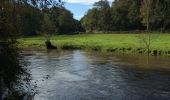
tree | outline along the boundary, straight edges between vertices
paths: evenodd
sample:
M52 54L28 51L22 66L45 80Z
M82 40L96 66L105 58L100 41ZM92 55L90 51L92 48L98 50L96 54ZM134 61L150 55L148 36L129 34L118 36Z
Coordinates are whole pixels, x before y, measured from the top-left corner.
M49 40L49 38L54 32L55 34L55 28L54 24L51 19L49 14L45 13L44 12L44 17L43 17L41 29L42 31L41 32L45 35L47 40Z
M59 18L58 16L59 26L59 33L65 33L74 32L74 26L75 28L74 21L72 13L64 9L63 8L62 13L61 11Z
M12 2L8 1L10 0L5 1L4 0L0 1L0 40L4 42L11 42L11 43L13 42L14 44L16 36L19 34L19 19L18 8L16 6L14 1Z
M94 3L93 8L89 10L88 11L86 15L82 18L81 22L83 26L86 30L93 31L120 31L139 30L144 30L146 29L148 31L160 30L163 32L169 29L170 27L170 7L170 1L168 0L114 0L111 7L110 8L109 4L107 0L101 0L98 2Z
M151 47L154 42L158 39L159 35L158 34L146 33L142 33L144 34L139 34L138 39L139 39L139 43L141 43L143 47L147 50L147 55L149 56L151 51Z
M65 8L63 7L53 7L48 10L50 11L48 11L51 17L50 17L53 22L54 22L56 33L63 34L67 34L72 33L77 31L81 31L81 23L73 18L73 14Z
M27 77L27 75L29 76L27 73L22 61L22 57L17 46L17 42L16 38L21 34L19 34L21 31L21 20L23 21L21 18L21 12L19 11L23 10L21 6L19 5L24 5L24 7L29 6L27 5L35 7L35 5L39 5L40 4L36 2L40 2L44 0L42 0L0 0L0 58L1 56L0 61L0 92L2 92L2 94L0 94L0 99L4 99L6 100L11 99L15 100L24 99L23 95L27 94L23 92L22 89L20 90L16 89L16 85L21 85L18 80L22 79L27 82L28 80L29 82L29 77ZM4 90L4 88L7 89L9 94L4 98L2 98ZM45 0L46 1L56 1L54 0ZM22 88L22 86L20 86L18 87ZM23 91L25 89L24 87ZM7 97L11 96L10 97L10 98ZM23 76L25 76L26 74L26 77Z
M90 9L84 17L83 17L81 21L83 26L86 30L87 31L91 31L89 32L96 30L98 30L98 10L95 8L91 9Z
M75 24L74 29L75 32L80 34L80 32L85 32L85 30L82 25L81 23L82 22L78 20L74 20L74 26Z
M128 0L115 0L112 4L111 10L112 16L112 22L113 30L120 30L118 31L124 30L128 30L130 25L129 25L130 23L128 19L128 15L129 11L128 10L130 5L130 1Z
M149 31L151 28L151 26L153 22L153 14L154 4L154 0L143 0L143 3L141 9L141 15L143 18L143 22L146 26L147 27L147 31Z
M97 22L98 20L97 25L99 31L105 31L110 30L110 22L111 18L110 7L109 2L106 0L101 0L101 1L94 3L93 7L94 5L94 8L97 8L98 12L98 19Z
M20 32L20 18L19 13L20 7L19 9L18 4L21 3L17 0L1 0L0 3L0 58L1 56L0 61L0 91L3 93L5 88L6 89L7 89L9 93L8 96L10 95L10 96L14 94L14 92L16 97L12 98L15 99L20 99L17 97L19 97L23 94L21 93L19 94L18 92L23 92L19 90L15 90L16 85L20 85L20 82L17 80L21 79L21 75L23 76L22 78L27 78L25 77L25 73L27 77L27 73L25 71L24 66L20 63L21 59L20 52L19 54L18 49L16 45L17 42L16 39ZM1 94L0 97L0 99L5 99L1 97L4 94ZM22 86L21 87L22 89Z
M21 9L20 10L20 16L21 30L21 34L25 36L26 34L26 36L29 35L38 35L40 31L41 27L42 15L40 10L36 8L29 5L25 6L26 5L21 5L19 6L23 8Z
M128 17L127 15L129 22L129 28L132 30L137 30L135 29L142 30L144 29L144 27L141 22L142 22L142 20L140 10L142 2L142 0L130 0L129 3L130 1L129 5L130 3L128 10Z
M110 26L111 28L110 23L111 18L110 7L109 2L106 0L100 0L99 2L95 2L92 9L90 9L87 13L82 19L82 21L81 21L83 26L84 26L86 30L91 31L105 31L110 30Z
M98 9L101 9L110 8L109 3L107 0L101 0L99 1L94 3L93 6Z
M155 0L156 4L155 2L154 15L154 27L155 25L154 29L157 30L155 29L159 29L162 31L160 32L165 32L166 28L167 29L169 28L166 26L170 25L170 1L168 0Z
M170 22L169 18L170 20L170 12L169 14L170 10L170 1L168 0L143 0L143 3L141 9L141 15L143 18L143 23L147 26L147 30L152 30L150 29L156 30L161 29L161 30L163 33L169 24Z

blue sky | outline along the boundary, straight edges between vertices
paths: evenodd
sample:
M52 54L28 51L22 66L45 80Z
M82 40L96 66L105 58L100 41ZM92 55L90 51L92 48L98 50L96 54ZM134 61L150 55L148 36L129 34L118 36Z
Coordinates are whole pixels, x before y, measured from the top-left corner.
M100 0L66 0L66 2L65 7L73 13L75 19L76 19L80 20L88 10L88 9L92 8L93 3L98 1ZM111 2L114 0L107 0Z

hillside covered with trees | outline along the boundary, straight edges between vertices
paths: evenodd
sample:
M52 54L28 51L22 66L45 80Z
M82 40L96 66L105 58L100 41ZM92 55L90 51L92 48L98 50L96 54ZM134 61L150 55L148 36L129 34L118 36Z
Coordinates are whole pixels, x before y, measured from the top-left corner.
M73 14L63 6L61 5L57 5L49 7L45 7L42 5L44 4L39 5L41 2L40 2L41 0L34 5L34 4L24 0L19 2L19 1L15 3L15 8L14 10L10 3L6 3L9 1L2 1L0 5L1 7L1 16L0 22L2 26L4 24L4 20L7 20L7 18L9 22L6 22L7 26L11 24L14 18L16 18L15 23L18 25L15 25L19 28L15 30L18 30L17 34L19 33L22 35L38 35L46 33L49 34L55 33L64 34L72 33L78 31L79 29L82 30L81 25L79 21L73 18ZM9 8L5 8L4 5L8 7ZM42 2L45 2L45 1L42 0ZM2 29L2 28L0 29L1 31ZM5 14L6 12L6 16ZM4 17L3 15L4 13ZM13 14L15 15L12 15ZM3 17L5 18L2 18Z
M93 8L88 11L87 13L81 20L83 26L86 30L87 31L121 31L144 30L161 31L163 32L170 29L170 1L168 0L115 0L113 1L111 7L107 0L101 0L101 1L94 3Z
M61 5L42 7L43 6L42 2L41 4L37 2L38 6L33 4L34 3L26 2L20 2L16 3L15 7L15 11L12 11L12 8L5 9L1 7L1 11L1 13L6 12L6 13L13 12L15 17L14 18L10 14L11 18L9 18L9 23L6 22L7 26L12 22L11 20L16 17L16 28L18 27L17 31L18 30L17 34L20 33L20 35L24 36L31 35L54 34L68 34L82 32L93 32L106 31L104 32L113 31L131 31L142 30L159 31L163 32L168 31L170 30L170 1L168 0L114 0L111 5L107 0L102 0L95 3L94 4L92 9L89 9L82 19L80 21L73 18L73 14L63 6L62 6L64 3ZM1 25L3 22L3 18L1 18L0 21ZM1 5L2 6L3 2Z

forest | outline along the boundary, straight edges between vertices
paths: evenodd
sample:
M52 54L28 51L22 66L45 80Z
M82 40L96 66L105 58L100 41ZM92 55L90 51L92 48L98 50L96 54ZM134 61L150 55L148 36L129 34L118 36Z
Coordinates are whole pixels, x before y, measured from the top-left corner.
M94 3L93 8L88 11L87 13L81 20L82 25L86 30L91 31L123 31L142 30L159 31L163 32L168 31L170 28L170 1L168 0L117 0L113 1L111 6L110 6L108 1L107 0L104 0Z
M100 33L100 32L123 31L144 31L144 30L165 32L170 30L170 1L168 0L117 0L113 1L111 6L107 0L102 0L95 3L94 4L92 9L89 9L82 19L80 21L73 18L73 14L68 10L64 7L64 3L68 2L63 2L59 5L50 5L52 6L47 5L47 7L42 4L35 5L30 2L26 2L26 0L15 2L15 8L11 7L10 4L5 3L5 6L2 0L0 5L1 7L1 16L0 21L1 25L9 27L12 22L14 18L15 20L16 28L18 28L18 33L22 36L32 35L55 34L68 34L82 32L96 32ZM3 33L3 27L1 26L0 32ZM4 25L4 20L6 23Z

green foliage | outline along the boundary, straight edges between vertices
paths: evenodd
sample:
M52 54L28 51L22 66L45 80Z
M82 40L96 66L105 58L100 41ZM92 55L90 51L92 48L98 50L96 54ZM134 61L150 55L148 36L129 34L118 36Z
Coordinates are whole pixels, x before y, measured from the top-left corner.
M154 18L153 12L154 6L154 0L143 0L142 6L141 9L141 16L143 17L143 21L141 22L143 22L146 27L147 25L147 30L150 30L153 24L153 19L154 21L153 17Z
M154 24L154 29L159 29L163 32L168 29L170 29L170 1L168 0L156 0L157 3L155 4L154 13L154 21L155 19Z
M142 3L141 5L142 1L143 0L131 0L130 5L128 9L128 17L130 28L130 29L134 30L135 29L144 29L143 25L141 23L142 20L140 10Z
M168 0L144 0L141 8L141 15L143 18L143 23L147 26L147 30L159 30L163 32L168 29L168 27L170 24L170 12L169 14L170 10L170 1Z
M58 16L59 29L58 32L60 33L64 33L73 32L75 27L74 23L75 19L74 21L73 16L68 10L63 9L62 13L61 11L59 18Z
M18 9L14 4L9 2L10 1L2 2L1 0L0 7L0 40L3 41L13 42L15 41L15 37L19 34L19 19L20 21L19 17L20 18L18 13Z
M56 31L52 33L66 34L75 32L80 31L82 31L83 30L81 24L77 19L76 21L73 17L73 14L69 11L63 7L51 7L53 8L46 9L46 14L47 12L49 16L51 21L54 25L53 29ZM50 33L49 31L48 33Z
M83 26L86 30L87 31L119 31L138 30L155 30L165 32L166 30L168 31L170 27L170 14L169 12L170 8L170 4L169 0L115 0L112 2L112 6L110 7L107 0L101 0L101 1L94 3L94 7L88 11L86 15L83 17L81 21Z
M54 28L55 30L55 28L54 24L51 19L49 14L45 13L44 14L42 22L42 27L41 28L43 33L47 34L51 34L55 32Z
M109 6L109 2L106 0L101 0L97 2L95 2L93 6L98 9L103 9L111 7Z
M21 9L20 10L21 22L20 20L21 24L21 34L24 35L35 35L39 34L41 27L41 19L43 18L42 14L39 9L36 8L29 5L28 6L20 5L20 9L21 7L23 8Z
M98 26L97 28L98 22L98 10L94 8L94 9L89 10L87 14L88 15L85 15L81 22L82 22L83 27L88 31L90 31L97 30Z
M0 38L5 39L4 37L8 37L10 34L10 37L14 35L17 35L13 37L15 37L19 35L36 35L42 33L46 33L50 34L55 33L62 33L60 34L66 33L70 33L80 31L84 30L83 29L80 22L74 19L72 13L63 7L62 6L63 2L59 3L55 0L31 0L31 2L29 2L26 0L17 0L16 2L10 3L10 0L2 0L0 4L0 26L1 36ZM40 6L41 3L41 8Z
M124 30L125 30L129 29L129 25L128 14L128 8L130 5L130 1L128 0L115 0L117 1L113 2L112 6L111 10L112 8L112 18L113 30L121 30L119 31Z
M84 26L87 31L103 31L110 30L110 22L111 18L110 9L109 2L106 0L97 2L93 5L94 7L94 8L89 10L85 16L83 17L82 22L81 20L83 26Z

